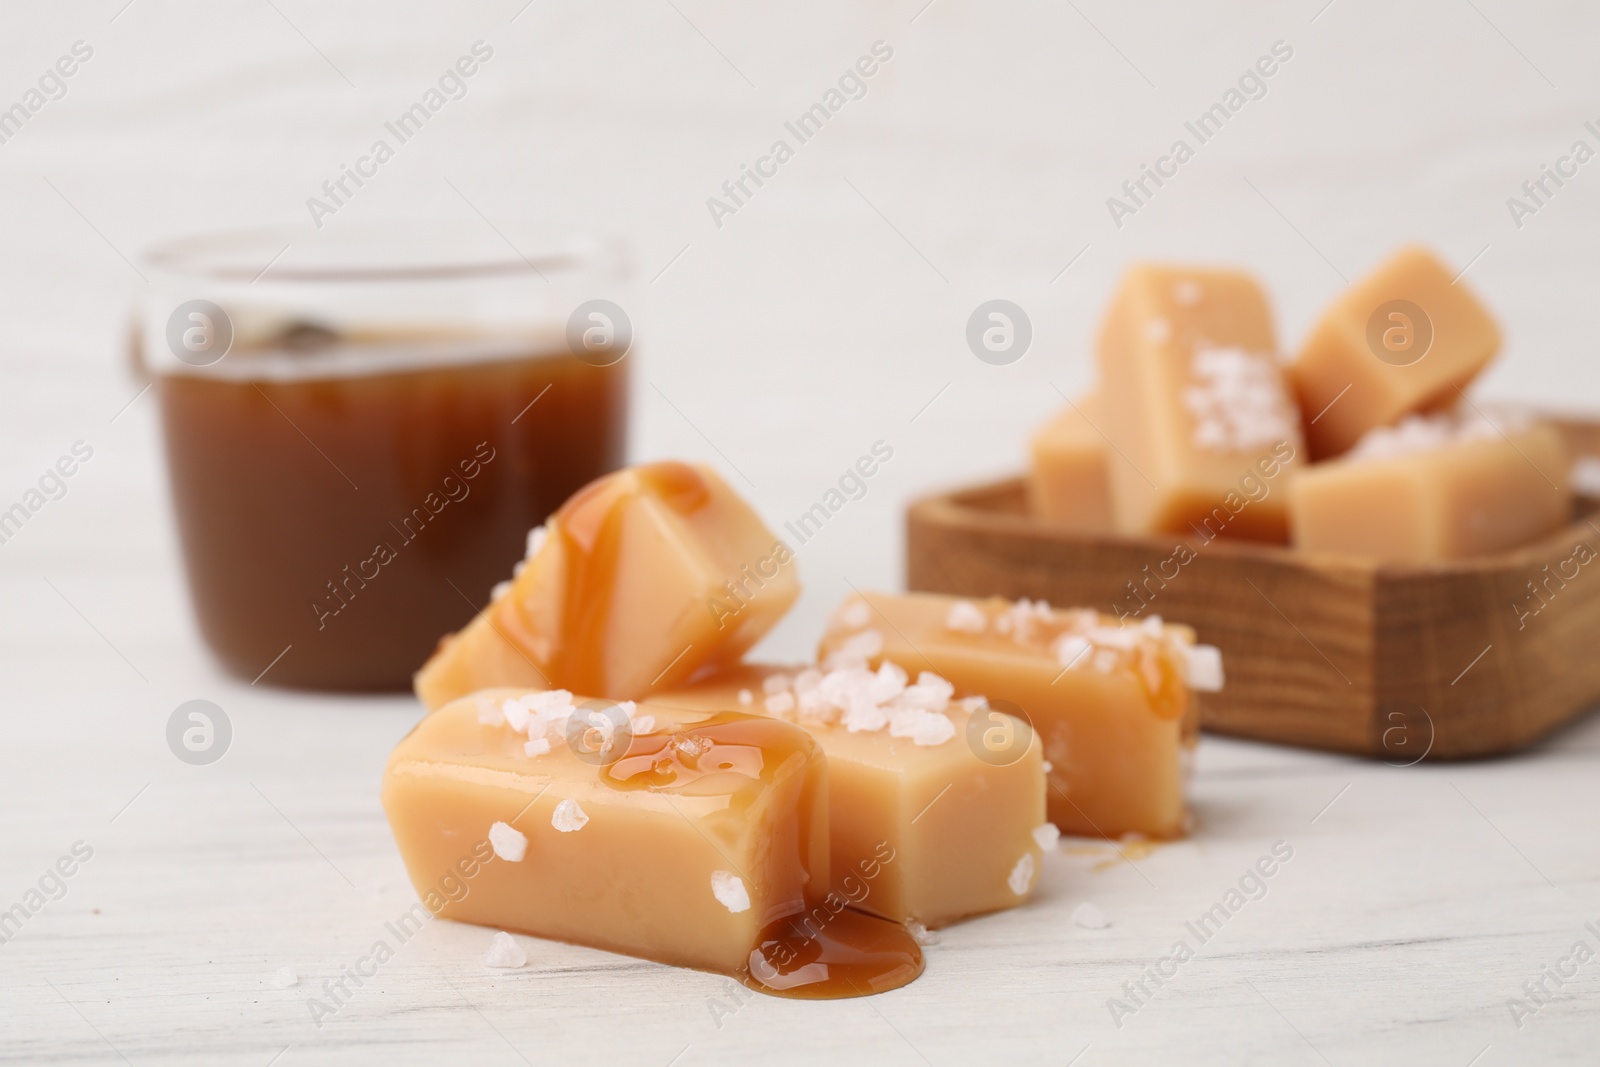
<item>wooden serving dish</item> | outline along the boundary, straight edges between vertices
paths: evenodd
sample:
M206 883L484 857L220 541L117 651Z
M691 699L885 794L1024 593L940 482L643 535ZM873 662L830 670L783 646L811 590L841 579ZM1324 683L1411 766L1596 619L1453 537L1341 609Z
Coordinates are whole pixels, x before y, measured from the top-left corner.
M1396 763L1502 755L1532 743L1600 702L1600 515L1600 500L1579 497L1573 524L1538 542L1507 553L1447 565L1390 566L1235 541L1090 535L1061 531L1028 515L1022 478L1016 478L916 501L908 511L907 585L912 590L971 596L1025 597L1131 615L1142 605L1129 586L1152 573L1177 576L1147 583L1141 618L1153 614L1194 626L1200 639L1223 650L1227 685L1202 699L1202 727L1224 734L1370 756ZM1557 420L1574 455L1600 455L1600 422ZM1173 561L1176 547L1186 545L1194 557L1180 565Z

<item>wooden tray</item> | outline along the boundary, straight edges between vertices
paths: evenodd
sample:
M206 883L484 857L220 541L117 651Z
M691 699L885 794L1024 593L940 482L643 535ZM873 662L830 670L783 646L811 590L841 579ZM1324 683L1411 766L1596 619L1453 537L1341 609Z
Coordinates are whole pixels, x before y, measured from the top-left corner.
M1126 584L1159 569L1170 575L1176 545L1187 544L1195 554L1163 588L1152 581L1153 596L1142 611L1194 626L1201 640L1222 648L1227 679L1224 691L1202 698L1202 726L1220 733L1376 757L1395 764L1499 755L1527 746L1600 702L1600 520L1589 522L1600 501L1580 496L1573 524L1558 533L1509 553L1449 565L1392 567L1241 542L1094 536L1060 531L1027 515L1023 482L1017 478L918 500L908 511L907 586L913 590L972 596L996 595L1131 613L1140 606ZM1557 420L1575 455L1600 455L1600 422Z

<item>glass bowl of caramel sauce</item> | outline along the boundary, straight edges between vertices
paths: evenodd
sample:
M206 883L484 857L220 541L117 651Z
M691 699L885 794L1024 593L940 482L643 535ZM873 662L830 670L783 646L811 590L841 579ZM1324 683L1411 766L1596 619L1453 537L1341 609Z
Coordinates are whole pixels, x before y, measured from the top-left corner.
M615 243L579 238L557 239L537 253L517 251L495 233L484 239L451 231L400 227L331 236L261 232L213 235L168 244L146 255L149 290L136 311L130 349L136 372L153 382L159 404L177 526L200 634L224 666L239 678L295 688L378 691L404 689L442 636L467 624L524 553L527 534L581 486L624 463L632 330L627 259Z

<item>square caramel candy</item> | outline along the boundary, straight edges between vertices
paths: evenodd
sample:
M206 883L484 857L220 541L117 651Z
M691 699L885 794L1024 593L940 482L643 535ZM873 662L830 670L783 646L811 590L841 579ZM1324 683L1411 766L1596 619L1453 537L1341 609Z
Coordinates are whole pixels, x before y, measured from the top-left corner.
M1064 833L1115 839L1130 834L1174 839L1187 833L1185 786L1187 759L1198 733L1198 709L1190 689L1216 690L1223 684L1220 654L1212 647L1195 645L1192 632L1153 617L1125 626L1088 609L1059 610L1031 601L969 600L939 595L870 593L849 599L837 613L819 648L824 664L864 655L874 664L897 663L908 672L928 670L950 681L960 697L984 697L989 707L1026 721L1043 742L1049 820Z
M793 996L856 996L906 983L921 971L920 951L902 927L828 907L828 812L826 760L804 729L769 717L734 713L708 714L650 705L584 700L564 691L488 690L447 704L427 717L393 750L384 774L381 799L407 870L426 907L448 918L735 976L762 991ZM442 897L435 890L451 874L465 887ZM463 856L489 862L462 865Z
M897 921L917 921L930 928L1022 903L1034 889L1040 869L1041 835L1053 847L1054 828L1046 827L1041 745L1022 725L952 701L953 686L928 673L913 681L891 663L869 672L864 660L826 673L809 667L741 665L683 689L657 694L656 702L694 709L755 711L798 722L815 740L828 761L833 889L855 907ZM995 752L972 743L982 730L999 727L1015 743Z
M482 688L496 686L560 687L619 699L644 697L653 689L675 685L706 665L734 662L792 606L799 589L792 552L718 475L707 467L667 461L626 469L595 481L568 500L545 525L530 535L528 556L511 581L498 587L490 605L460 633L447 638L414 679L418 696L429 709Z
M1286 499L1280 487L1304 449L1300 417L1277 354L1270 311L1262 290L1250 276L1236 271L1142 264L1129 270L1117 291L1100 332L1098 346L1104 433L1127 463L1112 464L1110 478L1118 529L1128 534L1200 533L1208 540L1216 536L1283 542L1287 540Z
M1406 418L1398 427L1374 429L1341 458L1308 466L1291 488L1291 514L1296 548L1358 556L1382 563L1413 564L1464 559L1517 547L1553 532L1572 520L1573 508L1565 443L1556 428L1514 416L1500 416L1498 425L1479 415L1446 412Z
M1490 361L1500 348L1500 333L1489 313L1437 258L1421 247L1406 247L1343 292L1316 323L1288 371L1305 417L1310 457L1316 461L1343 453L1369 430L1398 422L1406 415L1454 403L1458 394Z
M1036 431L1030 442L1030 467L1027 479L1028 505L1035 516L1058 527L1079 532L1107 532L1114 529L1107 444L1098 427L1102 417L1097 396L1091 393L1079 398Z

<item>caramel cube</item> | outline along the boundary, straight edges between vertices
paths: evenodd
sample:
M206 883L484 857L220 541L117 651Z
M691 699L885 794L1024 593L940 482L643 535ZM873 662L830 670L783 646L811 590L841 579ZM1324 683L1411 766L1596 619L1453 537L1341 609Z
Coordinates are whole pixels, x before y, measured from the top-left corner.
M1398 427L1375 429L1342 458L1306 467L1291 489L1291 509L1295 546L1304 550L1360 556L1381 563L1414 564L1463 559L1516 547L1554 531L1572 519L1568 461L1563 439L1555 427L1507 418L1499 429L1482 418L1443 413L1428 417L1412 416Z
M1233 271L1142 264L1131 269L1118 289L1098 337L1105 436L1127 462L1110 466L1110 482L1118 529L1128 534L1199 533L1208 540L1216 536L1283 542L1287 540L1286 496L1277 489L1304 447L1299 415L1277 356L1270 312L1263 292L1249 275Z
M1500 347L1500 333L1489 313L1440 261L1423 248L1406 247L1341 294L1314 327L1288 371L1308 425L1306 431L1311 458L1318 460L1341 454L1372 428L1396 423L1406 415L1454 402L1458 393L1488 364Z
M425 718L393 751L384 774L382 801L410 877L428 908L445 917L736 976L761 991L800 996L858 995L904 984L921 971L920 952L900 927L822 906L829 880L826 761L809 735L795 726L764 716L692 713L672 708L581 700L566 692L499 689L454 701ZM447 883L459 888L441 897L436 888Z
M1045 793L1040 742L1001 714L949 701L954 687L928 674L913 681L891 665L871 674L863 661L825 674L810 668L743 665L686 688L657 695L657 703L701 710L752 710L800 722L826 755L828 761L833 889L860 909L897 921L916 921L933 929L969 916L1014 906L1026 900L1037 882L1042 844L1053 849L1055 829L1045 825ZM982 730L997 728L1018 742L1008 751L994 752L972 747Z
M1035 433L1030 442L1031 461L1027 482L1029 506L1034 515L1060 528L1085 533L1107 532L1114 528L1107 445L1097 425L1103 420L1097 395L1088 394L1066 407Z
M1184 790L1187 754L1197 740L1198 710L1189 690L1221 688L1221 659L1215 648L1195 645L1191 630L1152 618L1124 627L1088 609L1058 610L1031 601L970 600L938 595L869 593L846 601L822 640L820 654L825 665L839 657L868 656L870 663L892 662L909 671L928 670L950 680L959 696L984 696L991 707L1027 721L1043 742L1049 820L1064 833L1112 838L1134 833L1152 838L1176 838L1188 832ZM979 734L983 743L1012 744L1001 732Z
M726 483L708 467L667 462L629 468L597 480L574 495L530 538L529 557L476 620L444 643L415 678L416 694L429 709L491 685L558 687L633 700L679 683L704 666L737 661L791 606L799 590L792 553Z

